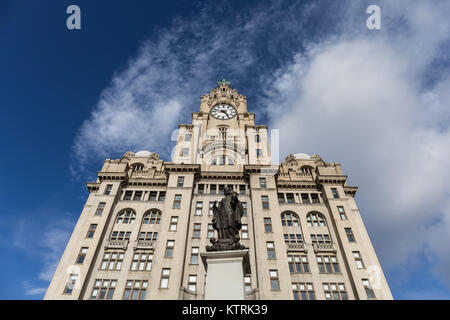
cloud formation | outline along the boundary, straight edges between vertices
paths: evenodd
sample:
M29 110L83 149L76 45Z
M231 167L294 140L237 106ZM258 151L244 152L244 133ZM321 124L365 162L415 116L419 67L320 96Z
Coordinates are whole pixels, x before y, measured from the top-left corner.
M417 266L426 267L418 259L419 254L426 252L429 260L428 268L450 283L450 214L448 181L450 177L450 136L448 128L450 117L450 79L448 75L449 21L446 15L450 10L449 1L404 1L378 1L382 11L382 31L367 31L365 24L367 3L350 1L266 2L238 11L226 5L206 5L198 9L198 16L175 19L172 26L147 39L125 69L116 73L109 87L104 90L90 117L83 124L73 145L74 170L80 172L86 164L116 156L126 151L145 149L161 153L168 160L170 134L179 122L190 122L190 112L197 110L200 96L223 75L232 80L235 88L245 88L250 110L268 119L272 128L280 128L282 154L298 152L318 153L327 161L340 161L352 184L359 185L357 200L381 262L392 271L414 260Z
M294 63L285 67L274 80L267 103L272 127L281 128L282 152L287 153L295 151L318 153L329 161L340 161L351 182L359 186L358 201L363 216L385 266L392 268L404 264L424 252L433 264L432 269L450 285L450 237L449 182L450 176L450 135L448 117L449 93L448 69L440 69L433 66L433 62L440 58L442 47L448 47L450 25L444 14L450 10L448 2L430 3L420 2L414 6L405 1L402 6L396 7L385 6L385 17L393 19L403 11L404 19L399 31L381 33L375 36L357 35L349 39L337 38L313 47L302 54L297 55ZM423 260L417 267L424 267L428 264ZM278 113L280 106L286 113ZM441 23L436 31L436 20ZM442 24L447 31L442 33ZM429 79L431 69L433 79Z

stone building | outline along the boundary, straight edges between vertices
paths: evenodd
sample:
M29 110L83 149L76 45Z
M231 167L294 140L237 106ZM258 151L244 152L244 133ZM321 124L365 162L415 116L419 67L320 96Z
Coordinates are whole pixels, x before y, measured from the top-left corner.
M87 183L89 196L44 298L46 299L204 299L206 275L200 256L215 235L212 225L212 205L223 197L223 190L226 185L233 186L246 210L242 219L241 243L249 249L250 272L243 280L247 299L393 299L354 199L357 187L349 186L339 163L326 162L318 155L311 156L301 153L290 155L280 164L272 164L267 125L255 125L255 114L247 112L246 97L238 93L223 79L217 87L201 97L200 109L192 114L192 124L179 124L178 137L171 162L165 162L154 152L127 152L119 160L106 159L96 181Z

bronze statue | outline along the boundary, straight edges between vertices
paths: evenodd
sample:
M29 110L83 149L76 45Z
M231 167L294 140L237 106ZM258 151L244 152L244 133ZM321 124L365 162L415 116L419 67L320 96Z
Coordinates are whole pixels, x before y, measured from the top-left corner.
M213 208L213 227L218 233L218 239L213 238L209 239L213 246L206 246L206 251L241 250L246 248L238 242L240 239L239 232L242 226L241 221L243 210L242 204L240 202L237 197L237 193L233 191L230 187L226 186L224 189L224 197L219 203L215 202Z

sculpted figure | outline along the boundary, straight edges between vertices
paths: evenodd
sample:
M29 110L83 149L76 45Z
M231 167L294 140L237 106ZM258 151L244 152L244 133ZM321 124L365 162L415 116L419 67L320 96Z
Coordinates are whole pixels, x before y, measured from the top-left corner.
M216 201L213 207L213 228L218 232L218 239L212 238L211 239L212 246L207 246L205 250L209 251L240 250L246 248L239 243L240 237L239 232L242 226L241 219L243 210L242 205L238 199L237 193L227 186L224 189L224 198L218 203Z

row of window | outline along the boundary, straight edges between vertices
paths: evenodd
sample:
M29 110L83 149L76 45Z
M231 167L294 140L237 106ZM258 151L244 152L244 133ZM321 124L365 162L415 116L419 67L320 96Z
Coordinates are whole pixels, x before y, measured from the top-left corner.
M319 193L299 193L301 194L293 193L278 193L278 201L281 205L286 203L290 204L297 203L309 204L314 203L321 203Z
M198 184L197 189L198 194L210 194L214 195L219 194L217 195L222 195L224 194L225 184ZM239 185L234 185L232 186L234 191L241 195L245 195L246 193L246 185L242 184L237 184Z
M344 283L322 283L323 288L325 297L328 300L348 300L347 292L345 288ZM292 287L294 300L315 300L316 298L313 285L312 283L303 283L293 282ZM366 294L368 299L372 299L376 298L373 288L368 279L362 279L362 283L365 289Z
M100 300L113 298L117 284L117 279L95 279L90 298ZM126 280L126 283L122 298L125 300L144 300L148 287L148 280ZM328 283L322 283L324 295L327 300L348 300L348 295L344 283ZM294 300L316 300L314 288L312 283L293 282L292 285L293 296ZM169 285L170 273L170 268L163 268L161 273L160 288L167 289ZM362 283L365 289L368 300L376 298L375 294L369 279L361 279ZM280 290L277 270L269 270L271 286L271 290ZM71 294L78 277L76 274L71 274L68 282L64 290L64 294ZM188 280L188 289L193 292L197 292L197 275L189 275ZM251 291L251 279L249 275L244 278L244 284L245 292Z

